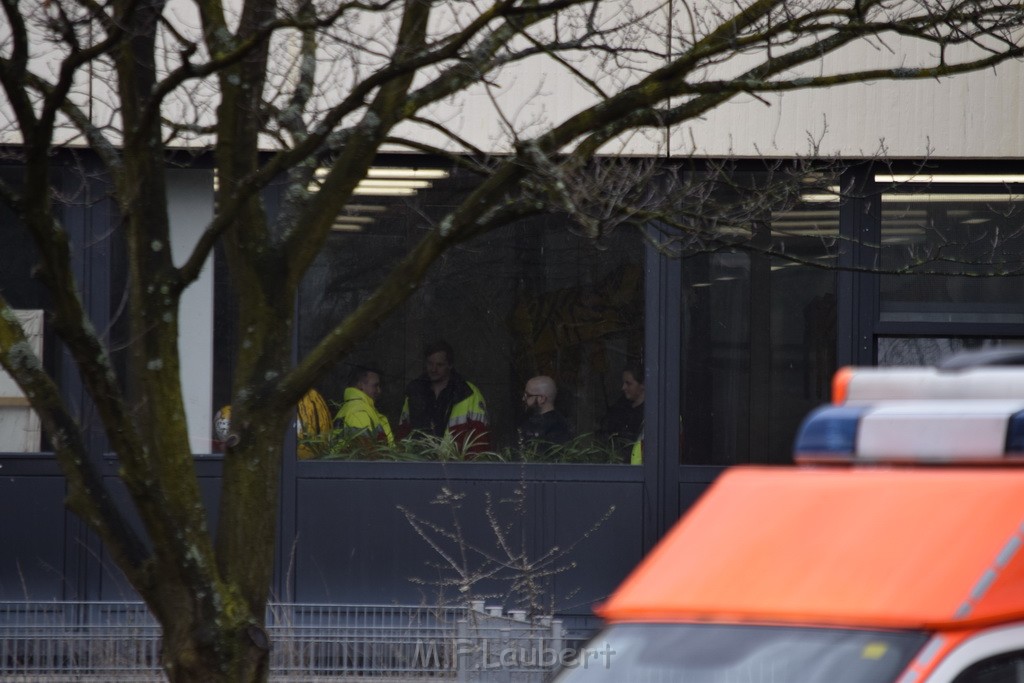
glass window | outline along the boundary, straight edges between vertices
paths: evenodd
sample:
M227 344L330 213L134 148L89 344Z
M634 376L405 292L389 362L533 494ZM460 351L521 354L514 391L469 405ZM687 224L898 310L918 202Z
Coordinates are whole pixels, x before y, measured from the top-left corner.
M953 683L1024 683L1024 651L1016 651L980 661L972 665L956 677Z
M1024 207L1021 203L1022 196L997 185L958 187L939 183L942 177L937 176L930 182L909 184L882 195L881 266L885 274L880 279L880 321L888 322L1024 323L1024 280L1021 276L1024 256Z
M877 357L879 366L930 366L935 365L950 356L962 351L992 348L1004 345L1020 345L1020 339L998 339L947 337L908 337L889 336L877 338Z
M316 386L335 418L330 435L307 442L311 456L347 459L620 462L628 455L601 430L609 410L623 398L623 369L642 359L644 298L643 243L638 233L622 229L595 241L574 234L574 224L564 216L546 215L517 223L451 249L438 260L411 298L344 362L324 375ZM453 207L476 185L474 176L449 169L435 169L439 172L413 194L402 196L365 194L343 214L302 286L299 305L299 352L305 353L366 298L431 225ZM526 384L536 376L551 377L552 383ZM376 174L396 174L397 169L381 167Z
M34 245L28 233L20 224L15 212L7 205L0 203L0 278L0 290L9 305L16 311L32 347L43 360L45 367L52 372L54 352L53 335L45 328L43 312L47 307L48 296L39 280L31 272L38 261ZM28 400L10 377L0 368L0 452L39 452L45 445L38 418L28 406ZM20 174L16 168L0 169L0 177L6 183L16 186Z
M742 241L736 248L686 254L682 262L682 343L681 416L683 435L682 463L726 465L742 462L785 462L791 459L792 437L806 413L829 398L831 377L836 368L836 259L838 251L839 205L801 203L785 210L764 211L763 220L719 229Z
M804 683L892 683L924 644L926 635L914 632L880 632L817 628L699 624L620 624L607 629L589 642L556 680L560 683L601 683L678 681L688 683L718 683L722 681L788 681Z

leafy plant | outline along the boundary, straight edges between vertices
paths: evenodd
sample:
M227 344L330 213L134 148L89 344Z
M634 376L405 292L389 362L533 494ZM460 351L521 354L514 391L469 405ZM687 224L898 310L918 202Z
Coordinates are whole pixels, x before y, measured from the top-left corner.
M479 452L476 447L482 437L471 433L467 438L457 440L449 434L438 436L415 431L411 438L399 440L393 444L377 443L343 428L335 428L321 439L315 439L305 443L315 450L317 458L331 460L379 460L403 462L432 461L454 461L479 460L500 461L504 459L501 453L490 451Z
M461 462L466 461L552 463L623 463L622 455L613 442L593 434L583 434L563 444L530 443L523 446L508 447L498 450L480 451L477 447L481 440L480 436L472 434L467 438L457 440L449 434L441 436L415 432L411 438L399 440L392 444L376 443L362 435L352 434L349 430L334 428L328 433L315 436L300 441L316 458L325 460L418 462L435 461Z

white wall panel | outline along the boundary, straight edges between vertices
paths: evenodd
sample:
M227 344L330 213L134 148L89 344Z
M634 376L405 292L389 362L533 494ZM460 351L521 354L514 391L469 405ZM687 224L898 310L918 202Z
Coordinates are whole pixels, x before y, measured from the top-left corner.
M1024 63L1011 61L993 70L957 76L939 81L887 81L839 86L825 89L766 95L759 99L743 94L700 120L675 127L666 135L666 131L647 131L609 147L608 152L631 154L664 154L667 143L673 155L793 156L811 152L810 138L820 142L822 154L862 157L876 156L882 148L889 157L1008 158L1024 156ZM537 62L525 65L507 79L500 102L522 122L562 120L593 101L573 82ZM449 103L438 117L451 123L459 134L485 149L501 152L510 148L494 103L479 91ZM445 141L435 132L419 129L413 134L442 146ZM863 62L863 57L851 52L849 59Z
M671 139L673 154L695 153L714 155L734 154L740 156L808 154L810 137L821 140L822 153L849 156L874 156L883 148L889 157L984 158L1010 158L1024 155L1024 96L1021 86L1024 81L1024 67L1019 62L1000 66L1000 78L989 72L970 74L943 81L862 84L767 97L768 104L747 97L737 99L702 122L674 129ZM695 151L689 146L691 131L699 147Z
M697 121L666 130L646 131L609 145L607 153L688 155L789 156L811 152L809 139L820 140L822 153L872 157L882 151L893 157L1013 158L1024 155L1022 96L1024 64L1015 61L987 71L936 82L882 82L756 98L744 95ZM508 152L514 141L510 125L526 138L592 104L595 97L564 64L545 56L514 64L501 73L489 75L491 87L480 85L436 105L430 118L483 150ZM564 55L573 68L615 91L614 83L632 82L656 63L668 48L667 11L673 13L677 43L693 15L707 19L701 31L717 26L716 12L733 7L713 0L667 3L663 0L608 0L598 6L598 24L608 25L634 11L643 27L627 35L632 47L644 45L649 63L598 62L597 52L584 61L577 52ZM324 108L344 97L354 78L369 74L392 49L398 15L377 12L339 26L340 36L322 39L316 103ZM889 37L854 47L805 68L812 74L872 67L930 66L936 62L931 46ZM171 117L209 116L217 99L211 83L191 84L170 98L164 114ZM102 124L117 112L104 104L111 77L98 64L74 90L76 99L99 94L91 113ZM268 98L280 86L279 98L286 98L297 67L292 60L294 36L278 39ZM438 38L456 25L466 25L480 10L472 3L454 3L437 10L430 29ZM199 23L192 3L174 0L165 15L183 35L196 36ZM448 149L459 148L434 129L409 124L401 126L396 134ZM720 74L737 74L751 62L746 58L726 60L714 68ZM18 140L6 117L0 112L0 143ZM79 144L83 141L68 132L61 141ZM432 76L427 72L416 77L419 86ZM530 30L538 36L550 28L541 25ZM200 144L196 139L182 139L174 144ZM45 52L34 59L45 61Z
M212 259L208 259L199 278L187 290L182 297L179 322L180 330L179 343L184 400L191 447L194 453L207 453L211 452L213 355L213 272ZM169 170L168 175L168 189L171 223L172 249L176 265L182 265L213 215L213 194L212 175L209 171L195 170Z

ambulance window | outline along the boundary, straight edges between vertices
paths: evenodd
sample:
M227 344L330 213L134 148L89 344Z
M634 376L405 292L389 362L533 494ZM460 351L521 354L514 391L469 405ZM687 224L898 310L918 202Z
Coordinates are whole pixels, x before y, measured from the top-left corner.
M1024 650L1001 655L980 661L972 665L955 678L953 683L1024 683Z
M669 680L687 683L720 683L726 681L784 681L788 683L893 683L927 640L926 635L915 632L887 631L882 632L816 628L745 626L711 624L621 624L608 629L590 641L566 667L555 683L661 683Z

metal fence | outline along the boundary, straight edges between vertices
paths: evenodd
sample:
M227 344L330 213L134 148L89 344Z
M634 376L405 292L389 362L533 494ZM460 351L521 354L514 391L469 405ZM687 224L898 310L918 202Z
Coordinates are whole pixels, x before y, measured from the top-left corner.
M500 607L486 607L479 601L465 608L417 606L323 605L272 603L267 609L267 628L272 641L271 680L280 682L381 680L394 681L448 680L458 683L540 683L572 655L560 620L548 618L528 619L525 612L513 611L503 614ZM162 681L160 662L160 628L141 602L0 602L0 681Z

